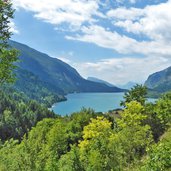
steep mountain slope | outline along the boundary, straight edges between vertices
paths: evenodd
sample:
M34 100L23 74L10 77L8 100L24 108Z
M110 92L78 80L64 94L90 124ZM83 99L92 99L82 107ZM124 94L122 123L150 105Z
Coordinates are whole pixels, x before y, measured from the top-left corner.
M93 77L88 77L87 80L99 83L101 83L105 84L110 87L116 87L116 86L106 81Z
M56 90L62 91L65 95L65 93L76 92L119 92L123 91L123 90L116 87L110 87L106 85L101 83L97 83L83 79L76 70L67 64L60 60L56 58L49 57L49 56L20 43L14 42L15 41L10 41L11 46L12 46L20 51L20 61L18 64L21 69L26 70L32 73L37 76L42 81L53 86Z
M63 93L63 91L56 87L52 85L42 81L37 76L30 72L29 71L18 68L16 72L16 76L17 78L15 83L13 87L20 92L23 92L26 96L39 102L45 104L49 107L51 106L51 104L61 101L66 100L66 98L62 95Z
M145 84L148 88L153 90L154 91L161 93L163 93L171 90L171 67L169 67L161 71L155 73L149 76L145 83Z

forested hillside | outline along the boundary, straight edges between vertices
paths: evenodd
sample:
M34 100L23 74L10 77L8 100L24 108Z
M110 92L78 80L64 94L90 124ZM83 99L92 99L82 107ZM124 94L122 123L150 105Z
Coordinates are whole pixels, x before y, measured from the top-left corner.
M35 100L47 106L47 107L51 107L54 103L62 101L67 99L63 96L63 91L56 87L57 86L52 85L49 83L41 81L39 77L33 74L33 73L26 70L20 69L22 68L17 68L17 70L15 71L17 79L14 85L11 85L12 87L20 92L24 93L25 95L31 99Z
M25 45L14 41L9 41L10 45L15 48L19 50L19 57L20 61L18 62L18 66L20 69L28 71L39 78L39 80L47 84L49 90L51 87L59 94L63 93L64 94L74 92L122 92L126 90L122 89L121 89L117 87L111 87L103 83L99 83L91 81L89 81L81 77L79 73L74 68L60 60L56 58L49 57L49 56ZM17 73L18 76L21 73ZM19 80L21 81L19 82L23 81L25 80Z
M25 134L34 126L36 125L38 121L42 120L44 118L56 118L57 116L52 112L48 110L48 109L37 102L33 100L30 100L24 93L18 92L12 89L8 88L3 88L3 91L1 88L0 93L0 138L3 142L11 138L21 140L24 135Z
M164 93L168 91L171 91L171 67L169 67L163 70L150 75L147 80L146 79L145 86L147 86L150 90L150 94L153 95L162 95L160 94Z

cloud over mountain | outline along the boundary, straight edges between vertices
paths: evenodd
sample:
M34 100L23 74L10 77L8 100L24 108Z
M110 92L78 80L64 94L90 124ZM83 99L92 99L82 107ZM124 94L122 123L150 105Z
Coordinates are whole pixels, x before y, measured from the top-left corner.
M96 54L95 50L99 48L103 48L113 52L113 56L104 55L95 60L91 60L90 58L86 59L84 54L84 60L76 59L79 55L73 49L69 49L69 51L73 51L74 55L72 57L76 61L68 60L66 55L60 59L67 60L72 65L77 66L82 75L89 76L89 75L97 77L102 76L104 80L112 81L109 78L109 70L113 78L119 83L130 78L135 81L143 81L152 72L163 69L171 64L171 21L171 0L152 0L148 1L138 0L118 0L114 1L110 0L62 0L64 1L56 0L13 0L14 5L18 12L22 9L22 10L30 12L35 19L53 26L56 33L62 33L64 43L63 47L72 43L77 45L79 51L79 44L83 43L85 46L92 46L99 47L94 50L94 54ZM119 71L125 74L119 75ZM145 65L146 69L144 72L143 70ZM87 49L87 51L87 57L89 54Z

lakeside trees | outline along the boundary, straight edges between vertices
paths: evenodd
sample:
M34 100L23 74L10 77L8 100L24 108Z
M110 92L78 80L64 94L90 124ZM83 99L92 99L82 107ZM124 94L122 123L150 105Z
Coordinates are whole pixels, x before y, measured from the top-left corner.
M105 115L89 110L84 109L81 111L70 116L45 119L39 122L23 139L20 143L15 140L9 140L1 144L0 151L0 169L7 170L57 170L61 171L94 170L112 170L116 171L123 170L150 170L154 171L162 169L164 170L171 167L169 155L169 151L171 148L170 140L168 137L166 141L159 141L160 136L169 129L171 123L170 119L171 115L170 110L170 92L154 103L144 103L144 105L136 101L131 101L130 103L126 103L126 107L116 119L112 120L111 116ZM158 126L163 129L158 129L158 135L154 134ZM35 107L31 105L32 110ZM9 119L10 123L13 119Z
M30 100L22 93L17 92L11 89L3 89L3 91L0 91L0 139L3 141L7 140L11 138L21 140L24 134L26 134L32 127L36 125L36 123L44 118L54 118L59 117L50 111L42 105L37 102L33 100Z
M125 93L124 98L123 102L122 100L121 103L120 102L121 106L126 106L126 103L128 103L132 101L136 101L142 104L143 106L146 100L147 91L147 87L142 85L138 85L138 84L136 85L129 90L129 91Z

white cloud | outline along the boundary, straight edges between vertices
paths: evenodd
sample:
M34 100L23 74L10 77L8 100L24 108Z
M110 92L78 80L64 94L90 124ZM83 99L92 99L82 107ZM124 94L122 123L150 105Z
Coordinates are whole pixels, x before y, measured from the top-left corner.
M64 1L54 0L13 0L13 2L16 8L23 8L26 10L34 12L34 16L39 19L43 20L54 25L57 31L62 23L68 23L67 29L74 31L82 30L82 34L74 36L66 36L67 39L77 40L92 43L94 43L99 46L112 49L120 53L140 53L145 54L154 53L165 54L171 54L170 45L171 47L171 22L167 22L171 20L171 0L165 3L154 5L148 6L143 9L135 8L130 8L128 9L124 7L120 8L112 9L106 13L106 17L110 18L115 26L120 27L124 29L128 32L140 35L143 34L152 41L138 41L134 38L129 37L125 35L122 35L116 32L114 27L112 31L108 31L111 29L106 29L101 25L97 25L96 21L100 20L97 16L106 20L105 15L99 12L100 5L102 5L102 1L98 0L62 0ZM129 0L134 4L135 0ZM85 26L85 23L89 23L89 26ZM118 0L122 2L124 0Z
M71 58L73 57L74 53L73 51L66 52L64 51L63 50L62 55L58 56L57 59L59 59L63 61L64 62L70 64L68 63L72 64L72 62Z
M19 31L16 26L14 22L12 20L9 24L10 30L8 30L14 34L19 34Z
M129 32L136 34L143 34L153 40L158 41L166 41L170 43L171 37L171 22L167 22L171 20L171 1L168 1L168 2L155 5L148 6L143 9L133 8L125 9L127 8L120 8L111 10L106 14L111 18L113 18L113 22L115 26L118 26L125 29L128 33Z
M156 55L171 55L171 21L171 6L171 0L170 1L156 5L147 6L143 9L135 8L130 8L128 9L124 7L115 9L108 11L106 15L110 18L115 26L125 29L128 33L132 33L138 36L142 36L142 38L147 37L143 40L139 40L135 38L129 37L129 34L119 34L113 27L113 31L106 29L102 26L94 25L81 27L82 34L78 34L75 36L66 36L66 38L72 40L76 40L95 44L101 47L112 49L119 53L126 54L130 54L137 53L147 55L155 54Z
M117 3L121 3L122 4L126 2L124 1L127 1L131 3L132 4L136 3L138 1L136 0L116 0Z
M120 84L129 82L130 80L133 81L141 83L146 80L149 75L157 71L164 69L169 66L169 63L171 63L171 59L166 57L154 57L138 58L126 57L124 58L123 58L104 59L94 63L90 62L84 63L77 63L73 64L74 68L75 66L79 72L86 78L89 76L93 76L110 82L114 84Z
M112 49L120 53L125 54L129 54L138 53L147 55L151 54L166 55L171 54L171 44L161 41L144 41L140 42L132 38L126 37L128 36L118 34L116 31L110 31L100 26L93 25L91 26L82 28L82 33L84 34L73 36L66 36L66 38L70 40L74 40L86 42L93 43L101 47Z
M131 39L125 36L122 36L115 32L111 32L107 30L100 26L92 25L94 26L87 27L83 27L82 29L83 35L78 35L74 37L68 36L66 36L67 39L76 40L92 43L94 43L98 45L99 46L106 48L110 48L116 50L120 52L124 52L124 50L126 54L128 50L128 45L130 44L134 44L134 42L137 42L133 39Z
M59 25L65 23L69 24L71 27L75 29L80 27L83 23L88 22L90 23L95 21L92 16L96 15L97 16L104 17L102 16L104 15L97 11L99 7L98 0L93 0L95 1L89 0L40 0L13 0L13 2L14 6L18 9L22 8L24 9L35 13L34 16L39 19L43 20L47 22L55 25Z
M120 84L131 80L133 81L140 82L146 79L149 74L167 67L171 64L171 13L171 0L155 5L149 5L142 9L138 8L130 8L122 7L111 9L105 14L98 11L102 11L100 6L102 6L106 9L111 8L111 3L117 3L124 4L125 0L117 0L115 1L105 0L106 1L98 0L27 0L13 0L15 7L19 9L21 8L33 12L36 18L54 25L57 31L60 30L60 26L63 24L67 24L66 28L61 27L65 32L67 28L71 31L80 31L72 33L72 36L65 36L66 39L79 41L96 44L98 46L105 48L111 49L121 54L126 54L130 57L121 58L105 59L98 61L95 63L91 62L83 63L73 63L68 56L73 56L72 52L66 56L65 54L61 55L60 59L74 66L84 76L95 76L113 83ZM143 54L145 58L131 57L131 54ZM122 34L116 31L116 27L125 31ZM106 22L109 28L104 28L106 27L102 24ZM136 3L136 0L129 0L130 3ZM110 6L105 8L106 3ZM134 33L134 38L130 33ZM111 28L111 22L113 25ZM15 30L15 27L11 27ZM126 30L127 34L124 34Z
M107 15L108 17L120 20L124 20L128 19L133 20L138 19L144 14L143 10L135 8L132 8L128 9L124 7L120 7L120 8L113 9L107 12Z
M56 58L66 63L71 63L71 60L66 57L58 57Z

